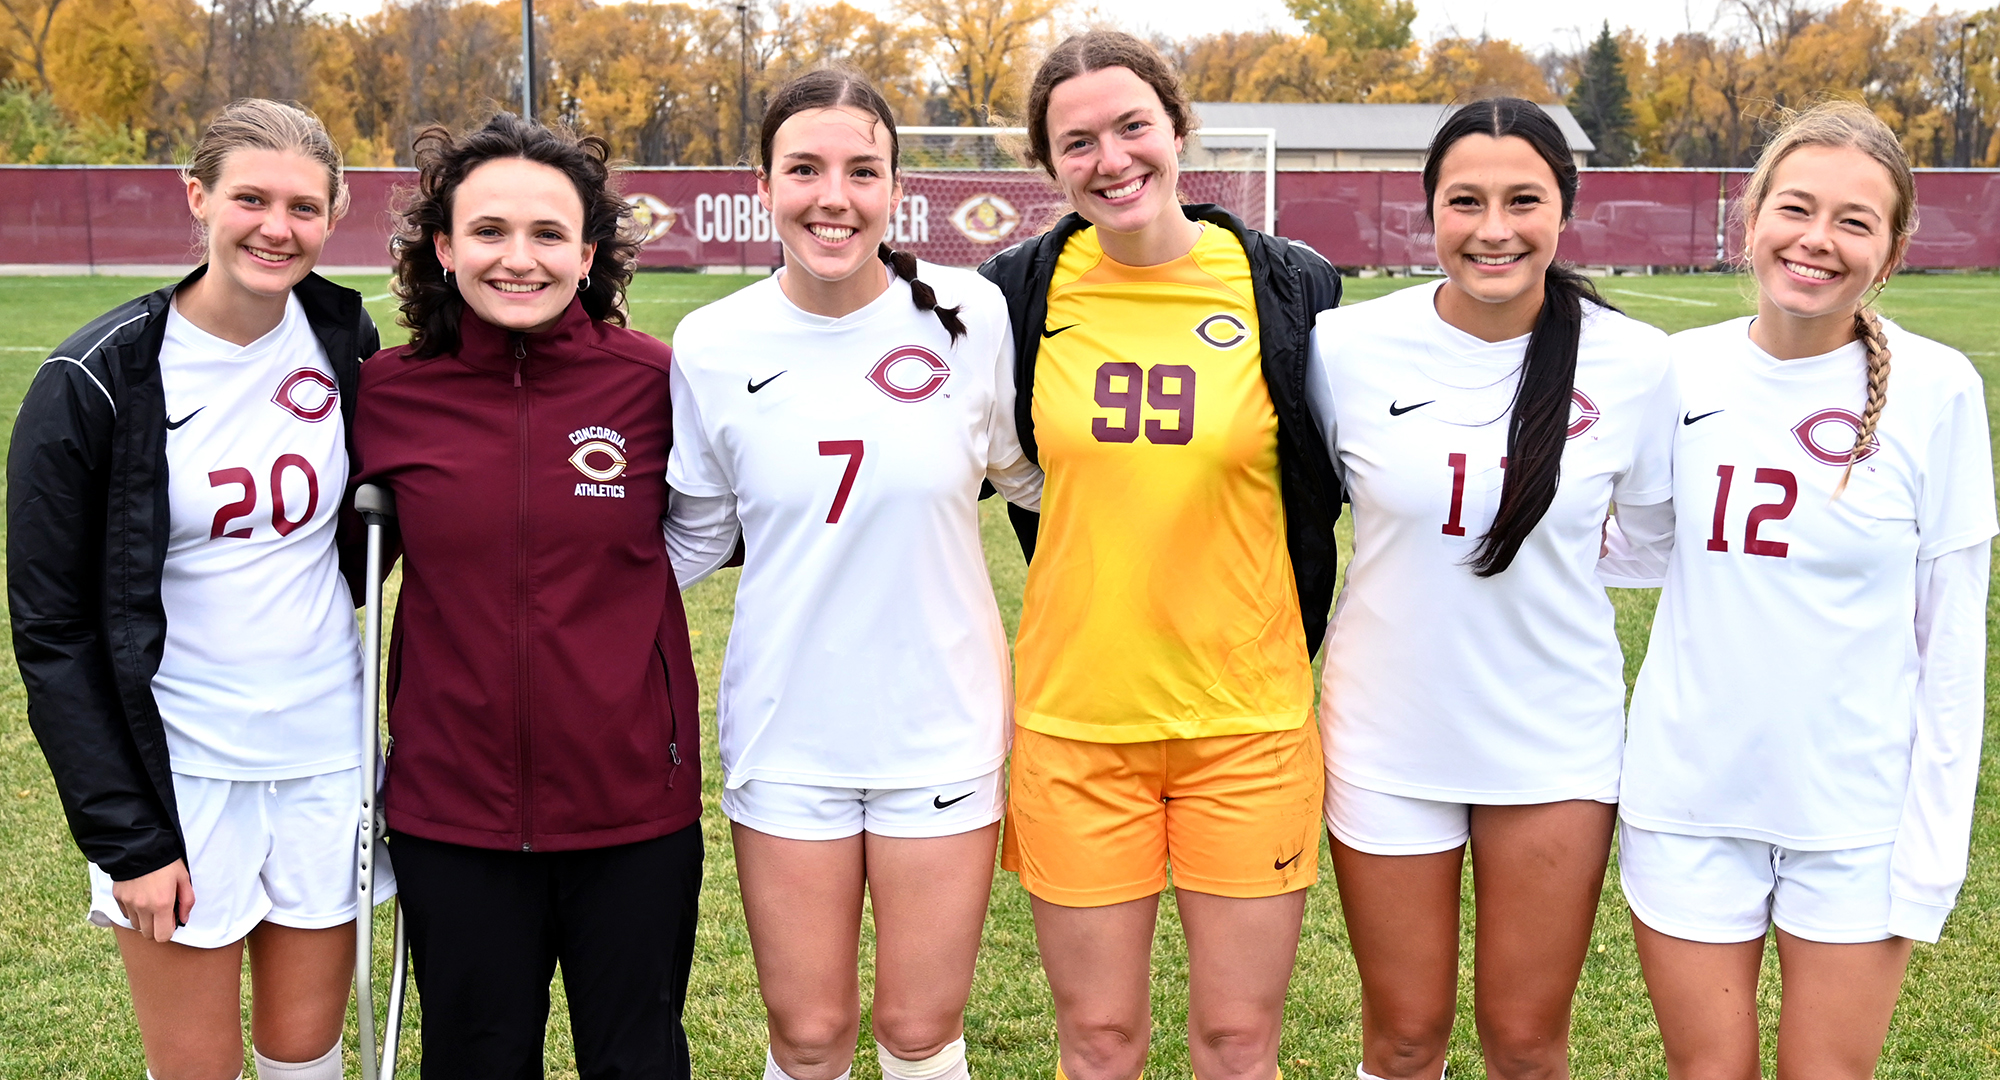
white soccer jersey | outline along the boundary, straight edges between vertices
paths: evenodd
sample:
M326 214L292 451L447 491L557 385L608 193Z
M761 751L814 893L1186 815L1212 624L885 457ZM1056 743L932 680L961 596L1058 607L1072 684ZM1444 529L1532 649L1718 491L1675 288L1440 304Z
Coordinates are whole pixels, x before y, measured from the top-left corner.
M1504 573L1481 579L1466 565L1499 507L1510 411L1528 338L1488 343L1446 324L1433 303L1440 282L1319 315L1307 390L1353 504L1355 548L1330 626L1319 708L1328 767L1356 787L1421 799L1480 804L1532 804L1616 793L1623 722L1622 658L1609 601L1595 574L1602 525L1611 502L1642 503L1666 499L1669 475L1649 405L1665 370L1663 333L1588 302L1579 344L1570 427L1554 502Z
M152 682L175 772L228 780L272 780L315 775L358 766L360 650L351 596L339 569L334 537L348 470L343 424L331 367L295 296L278 327L245 347L209 335L169 308L160 358L167 416L166 450L171 528L161 587L167 626L162 663Z
M1961 876L1979 743L1982 649L1967 643L1983 635L1983 610L1951 614L1951 596L1919 597L1934 560L1940 572L1956 572L1944 556L1985 545L1996 531L1991 453L1982 383L1963 354L1884 322L1892 359L1887 402L1873 442L1838 499L1833 498L1866 403L1865 348L1858 342L1823 356L1778 361L1749 341L1747 318L1677 334L1670 342L1673 367L1660 403L1673 429L1673 549L1647 655L1633 698L1621 813L1633 825L1658 832L1741 837L1809 851L1854 848L1896 841L1901 864L1912 821L1944 837L1957 833L1956 875ZM1965 672L1944 681L1919 652L1968 653ZM1909 782L1914 767L1936 772L1919 790Z
M954 345L934 313L916 309L908 285L897 279L871 304L839 319L810 314L790 303L774 276L688 315L674 335L675 441L667 478L676 492L701 499L732 498L746 554L719 694L719 744L729 788L754 780L865 788L913 787L980 777L1003 762L1011 730L1011 693L1006 641L980 545L977 497L985 477L1018 503L1038 505L1039 473L1024 458L1013 428L1012 344L1004 299L996 288L972 272L922 264L919 278L935 288L940 306L959 306L968 332Z

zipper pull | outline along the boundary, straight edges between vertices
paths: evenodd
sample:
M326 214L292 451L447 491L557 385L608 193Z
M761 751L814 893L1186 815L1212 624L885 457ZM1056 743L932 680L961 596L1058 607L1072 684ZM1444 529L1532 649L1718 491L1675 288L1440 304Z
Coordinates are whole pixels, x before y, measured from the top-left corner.
M514 350L516 361L513 371L513 385L517 388L522 387L521 368L526 356L524 335L516 333L514 337Z

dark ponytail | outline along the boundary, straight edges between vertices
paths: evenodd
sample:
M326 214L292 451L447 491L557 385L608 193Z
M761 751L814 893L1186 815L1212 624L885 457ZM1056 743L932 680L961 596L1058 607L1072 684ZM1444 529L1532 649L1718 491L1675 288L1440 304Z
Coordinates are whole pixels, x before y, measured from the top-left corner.
M967 332L960 317L963 305L946 308L938 306L934 289L917 278L917 259L908 251L894 251L885 242L878 246L878 256L897 276L910 285L913 299L918 309L933 312L947 331L953 344Z
M761 172L768 178L775 135L784 122L798 112L821 108L849 107L873 114L889 131L891 175L900 173L900 150L896 119L885 98L859 69L839 64L831 64L803 73L780 86L768 101L760 133ZM935 313L955 343L966 331L958 316L962 307L938 308L933 288L917 279L916 257L906 252L895 252L884 242L878 249L879 258L900 278L909 283L917 308Z
M1610 309L1587 279L1561 262L1552 262L1545 273L1543 304L1526 347L1520 379L1509 411L1508 452L1498 511L1468 563L1479 577L1489 577L1505 571L1555 500L1569 427L1584 301ZM1499 97L1478 101L1453 112L1441 126L1428 151L1423 172L1427 214L1434 218L1434 204L1442 160L1452 145L1469 134L1520 138L1531 146L1555 174L1564 221L1573 216L1579 172L1564 134L1543 107L1521 98Z
M1590 282L1568 266L1553 264L1546 270L1544 302L1526 348L1520 380L1510 409L1507 463L1497 513L1469 562L1478 576L1489 577L1504 571L1553 503L1559 483L1561 460L1568 437L1584 299L1605 307Z

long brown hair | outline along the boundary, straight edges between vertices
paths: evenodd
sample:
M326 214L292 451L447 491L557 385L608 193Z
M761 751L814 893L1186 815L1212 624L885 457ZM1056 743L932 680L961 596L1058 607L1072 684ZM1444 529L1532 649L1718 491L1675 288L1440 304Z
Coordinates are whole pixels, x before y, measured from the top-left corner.
M476 167L492 160L518 158L543 164L562 172L576 188L584 213L581 242L596 245L585 287L577 295L589 317L624 326L624 295L636 264L639 247L628 206L618 190L608 143L595 136L580 136L566 128L547 126L501 111L477 129L458 137L440 124L421 129L413 143L419 175L415 196L399 214L392 243L396 270L392 287L399 300L399 323L411 332L411 354L419 358L456 353L464 301L436 254L436 237L451 235L454 193Z
M1489 577L1505 571L1553 503L1560 480L1561 461L1568 436L1584 301L1609 308L1586 278L1557 260L1545 271L1544 300L1525 351L1521 376L1509 413L1508 460L1496 516L1469 562L1478 576ZM1530 146L1555 174L1563 221L1572 217L1580 179L1566 136L1539 104L1515 97L1496 97L1470 103L1447 118L1431 141L1422 173L1427 215L1432 217L1442 161L1454 143L1472 134L1520 138Z
M843 65L829 65L801 74L782 85L770 99L760 132L759 171L769 183L773 143L780 126L794 114L812 109L848 107L872 113L889 132L890 148L889 158L892 177L900 173L900 146L894 114L884 97L860 71ZM959 315L963 306L939 307L933 287L919 280L917 261L912 253L892 249L885 241L878 245L878 257L900 278L909 284L915 305L921 310L934 312L954 343L967 331Z
M1194 110L1174 68L1154 47L1128 33L1106 30L1094 30L1069 37L1050 51L1040 64L1031 84L1028 101L1028 163L1055 175L1047 119L1050 96L1056 85L1080 75L1113 67L1124 67L1150 86L1158 96L1178 138L1187 136L1197 125Z
M1776 167L1786 156L1803 147L1851 148L1863 152L1885 168L1897 192L1897 205L1891 213L1891 245L1884 275L1896 269L1917 226L1916 194L1913 174L1904 148L1891 129L1867 107L1852 101L1828 100L1789 117L1762 153L1737 203L1737 214L1747 233L1772 185ZM1885 404L1892 356L1881 323L1868 296L1854 312L1855 334L1867 351L1867 397L1859 429L1834 495L1837 499L1846 486L1854 467L1873 439Z

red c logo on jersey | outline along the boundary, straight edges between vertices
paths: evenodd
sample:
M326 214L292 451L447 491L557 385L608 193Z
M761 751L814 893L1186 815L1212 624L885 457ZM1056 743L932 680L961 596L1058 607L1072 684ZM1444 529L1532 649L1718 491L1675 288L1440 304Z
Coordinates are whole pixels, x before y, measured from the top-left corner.
M1812 413L1791 429L1803 450L1815 460L1830 466L1843 467L1848 465L1854 439L1861 431L1862 417L1848 410L1839 408L1826 408ZM1845 438L1837 447L1830 449L1816 439L1817 429L1826 424L1836 424L1844 428ZM1879 438L1872 436L1855 461L1867 460L1879 449Z
M903 402L919 402L935 394L949 378L950 368L943 359L923 347L911 345L894 349L882 358L867 374L866 379L893 399Z
M271 400L277 405L303 421L316 423L331 415L338 403L338 390L334 380L314 368L301 368L287 375L279 384Z
M1573 389L1571 396L1575 411L1566 433L1566 439L1575 439L1595 424L1601 418L1601 413L1592 400L1580 390Z

